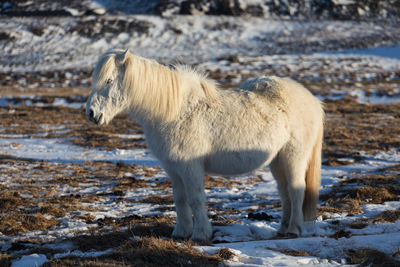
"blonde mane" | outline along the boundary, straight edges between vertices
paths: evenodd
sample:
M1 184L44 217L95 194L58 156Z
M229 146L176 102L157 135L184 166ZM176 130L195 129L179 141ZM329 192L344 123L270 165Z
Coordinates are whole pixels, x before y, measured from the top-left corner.
M210 103L214 102L217 98L217 86L212 80L208 79L206 75L187 66L179 65L172 69L160 64L153 60L147 59L130 54L128 50L127 52L110 52L105 54L99 61L100 69L95 69L94 76L99 83L104 82L105 77L117 67L119 61L123 66L124 70L123 75L122 88L128 91L131 107L138 112L138 108L151 112L145 116L152 116L165 119L173 119L181 110L183 98L189 90L197 90L196 94L201 96Z

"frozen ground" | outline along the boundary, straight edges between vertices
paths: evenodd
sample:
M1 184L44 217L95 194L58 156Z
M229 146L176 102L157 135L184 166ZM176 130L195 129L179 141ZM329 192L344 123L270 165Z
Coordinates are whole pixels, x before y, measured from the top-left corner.
M214 227L213 246L200 246L195 248L202 253L215 253L219 247L230 248L234 255L226 264L234 266L274 266L282 264L289 266L300 265L333 266L346 263L346 252L352 250L369 249L391 255L398 255L400 243L400 221L373 223L367 224L362 227L351 227L361 220L370 221L386 211L399 211L400 201L388 201L378 204L361 204L361 214L350 215L344 209L340 212L325 212L321 214L313 227L309 226L309 232L303 237L295 239L275 239L280 217L279 210L266 208L279 201L276 185L267 168L247 176L229 178L230 186L208 187L207 192L209 200L210 216L219 216L222 211L233 210L234 214L224 213L222 221L234 221L234 223ZM91 207L88 211L72 211L65 214L60 224L53 228L40 231L30 231L13 236L1 235L0 239L2 251L7 252L17 240L32 239L40 242L39 248L49 242L54 244L49 246L63 246L63 253L52 255L56 258L74 255L81 257L96 257L94 251L82 252L72 246L58 240L88 231L101 220L113 218L118 220L127 216L176 216L171 204L139 203L152 196L171 196L170 188L158 188L157 183L166 178L165 173L158 169L149 177L126 172L121 175L146 181L148 186L125 191L122 199L114 203L113 186L114 180L103 181L94 175L89 181L81 182L74 186L54 185L51 190L57 190L56 196L77 194L86 195L103 195L96 201L83 204L86 208ZM26 179L39 186L50 187L45 180L54 178L51 174L33 175L38 164L61 165L76 164L83 161L104 161L111 162L120 161L126 164L139 164L149 168L157 165L157 160L148 155L146 151L128 150L105 151L94 149L86 150L80 147L59 143L59 140L45 139L7 138L0 141L0 154L22 159L26 158L38 160L25 167ZM378 172L398 165L400 161L400 151L391 151L379 153L374 156L364 155L364 161L340 167L323 166L321 194L325 194L343 182L344 176L348 178ZM25 264L29 258L34 262L41 262L47 258L45 254L36 255L32 253L15 260L13 264ZM2 185L11 189L17 187L15 179L19 175L2 175ZM251 212L257 213L262 211L272 217L267 220L249 220ZM87 222L74 218L78 214L92 217L91 221ZM12 168L17 170L19 166L9 166L3 163L1 169ZM13 251L14 256L24 255L24 251ZM303 255L299 257L290 255L300 251Z
M199 264L242 266L291 266L304 265L327 266L353 264L386 264L390 266L400 263L400 187L398 178L400 174L400 67L399 30L396 23L336 21L302 22L267 20L262 18L191 16L164 18L152 16L106 15L106 16L11 18L0 17L0 73L1 77L0 98L0 247L0 265L25 266L63 266L83 264L124 266L139 260L150 265L157 265L157 254L171 260L164 264L173 266L182 257L181 265ZM289 76L303 83L325 103L327 115L321 190L318 219L302 238L284 239L275 236L280 220L280 204L275 182L267 168L241 177L206 177L209 216L214 226L214 236L211 244L204 246L182 242L164 243L170 241L175 215L169 178L146 148L144 136L139 126L122 116L110 125L100 128L88 123L84 116L83 105L89 90L91 70L97 57L107 49L128 47L135 53L169 63L179 62L196 65L228 89L236 86L246 79L261 75Z

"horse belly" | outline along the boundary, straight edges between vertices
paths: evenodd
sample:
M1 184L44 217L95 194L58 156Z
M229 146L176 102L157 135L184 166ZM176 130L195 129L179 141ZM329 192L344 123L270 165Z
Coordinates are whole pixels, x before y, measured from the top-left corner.
M252 150L247 151L233 152L225 151L227 152L218 152L208 156L205 160L205 171L208 173L224 175L236 175L248 173L266 165L271 161L271 156L268 152L264 151Z

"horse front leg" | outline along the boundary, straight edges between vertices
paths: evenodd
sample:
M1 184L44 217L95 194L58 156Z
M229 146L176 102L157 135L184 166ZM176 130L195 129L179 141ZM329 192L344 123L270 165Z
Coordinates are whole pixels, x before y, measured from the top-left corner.
M185 239L189 238L192 234L193 228L192 211L188 203L187 196L184 184L181 178L175 172L171 171L167 171L172 181L173 195L177 216L177 223L171 236L175 239Z
M204 187L204 170L201 168L191 167L185 166L185 177L183 177L183 181L187 195L188 202L191 208L193 215L194 222L193 231L191 239L196 242L205 243L209 242L209 241L212 236L212 227L207 215L206 206L206 197Z

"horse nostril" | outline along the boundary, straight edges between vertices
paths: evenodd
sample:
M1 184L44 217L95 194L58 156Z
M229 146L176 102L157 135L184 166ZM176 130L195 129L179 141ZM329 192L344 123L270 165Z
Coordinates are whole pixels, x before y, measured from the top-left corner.
M89 111L89 118L94 118L94 112L91 108Z

